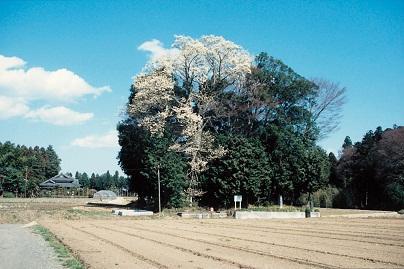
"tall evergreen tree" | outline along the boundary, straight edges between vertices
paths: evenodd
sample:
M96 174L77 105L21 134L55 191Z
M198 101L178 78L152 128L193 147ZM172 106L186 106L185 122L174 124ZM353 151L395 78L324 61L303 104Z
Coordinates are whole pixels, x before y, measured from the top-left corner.
M232 205L233 201L233 195L243 195L243 204L247 205L255 203L260 198L265 201L270 201L271 195L271 184L272 172L267 155L264 148L259 140L255 138L247 138L242 135L220 135L216 141L226 149L226 155L219 159L215 160L210 163L209 168L204 175L203 189L207 191L203 197L203 202L208 205L217 207L222 206L228 207Z
M35 148L17 145L16 146L10 142L6 142L3 144L0 143L0 175L2 175L1 187L6 191L16 193L23 193L24 195L31 196L36 195L39 191L39 183L57 174L60 169L60 160L51 146L46 149L41 147L35 146Z
M353 144L352 145L352 141L350 137L348 136L346 136L344 140L344 142L342 146L343 149L351 148Z
M339 178L337 174L337 167L338 161L334 153L332 152L330 152L328 156L329 163L330 167L330 170L329 175L330 173L329 179L329 183L334 186L338 188L342 188L343 187L343 183L339 181Z

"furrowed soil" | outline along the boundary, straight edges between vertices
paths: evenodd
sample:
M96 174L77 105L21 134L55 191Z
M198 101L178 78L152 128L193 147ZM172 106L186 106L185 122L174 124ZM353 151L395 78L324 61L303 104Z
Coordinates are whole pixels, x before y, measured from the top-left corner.
M64 243L70 248L91 268L404 268L404 218L331 218L280 220L243 220L225 219L195 220L171 219L148 219L139 220L116 217L105 219L53 220L42 220L41 224L47 227Z
M248 268L404 268L404 219L401 215L391 216L379 211L328 209L321 209L322 218L279 220L251 220L217 219L189 220L179 218L174 215L160 219L156 216L142 218L112 216L110 208L97 208L84 206L89 199L77 198L35 198L29 199L17 198L15 199L0 199L0 223L27 223L34 220L50 229L88 268Z

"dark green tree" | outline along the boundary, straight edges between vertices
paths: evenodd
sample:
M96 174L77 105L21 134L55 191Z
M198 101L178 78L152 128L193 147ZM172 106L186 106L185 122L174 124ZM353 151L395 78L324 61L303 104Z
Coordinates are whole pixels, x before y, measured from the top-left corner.
M225 156L210 163L209 168L203 176L203 189L207 191L203 197L203 202L210 206L218 207L222 206L229 207L233 204L233 195L241 194L245 205L253 204L257 202L259 198L266 200L270 200L271 190L271 169L267 155L264 148L259 140L255 138L247 138L242 135L220 135L217 139L217 143L223 146L227 151Z
M79 182L82 187L86 187L89 188L90 186L90 180L87 173L85 171L84 173L80 175Z
M96 189L96 177L94 173L92 173L89 182L90 180L90 188L92 189Z
M403 127L399 127L383 131L379 126L374 132L370 131L365 134L361 142L357 142L352 147L343 149L341 158L338 162L337 171L337 176L343 179L344 184L343 193L348 194L344 199L349 201L345 203L347 207L354 207L374 209L398 209L403 205L400 199L403 197L403 193L404 185L402 180L404 172L404 168L402 164L404 159L403 151L404 139L404 134Z
M340 181L339 180L340 178L338 177L337 170L338 161L334 153L332 152L330 152L328 156L329 163L330 167L330 170L329 175L330 173L329 179L329 183L333 186L338 187L336 188L341 188L343 187L343 183Z
M163 206L172 207L179 207L183 205L184 201L184 190L186 186L186 164L181 156L177 153L169 150L169 139L165 138L161 138L159 139L152 139L149 147L145 151L145 157L143 160L143 165L141 168L140 173L143 178L143 184L147 185L150 192L146 197L151 199L155 202L155 206L159 204L157 203L158 193L158 186L157 181L158 177L157 173L158 167L160 171L161 185L161 198Z
M46 178L50 178L56 175L60 172L61 168L60 167L61 159L59 158L51 145L49 145L46 149L45 156L47 165L46 166L46 171L45 176Z
M377 195L379 204L379 207L387 209L393 209L398 210L404 208L404 127L397 127L394 129L388 129L378 136L378 130L376 130L375 134L379 139L376 148L373 152L375 163L375 184L378 188L376 193L371 193L371 195ZM382 195L379 194L382 189Z
M23 194L29 196L35 196L39 191L39 183L55 175L54 171L58 172L60 169L60 160L50 145L47 149L37 146L28 148L25 146L15 145L9 142L2 144L0 142L0 173L2 176L1 184L4 191ZM51 148L52 150L52 154L48 154Z
M330 165L325 151L319 147L313 147L305 152L305 156L301 159L300 170L300 174L297 178L295 185L295 189L302 193L306 192L310 195L320 189L327 186L330 172Z
M346 136L344 140L344 142L342 146L343 149L351 148L353 146L351 138L348 136Z

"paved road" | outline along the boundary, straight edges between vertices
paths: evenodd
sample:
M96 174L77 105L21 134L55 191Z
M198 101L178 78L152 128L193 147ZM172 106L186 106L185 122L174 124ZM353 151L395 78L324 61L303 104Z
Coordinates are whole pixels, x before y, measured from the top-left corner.
M62 269L63 267L58 263L57 258L53 250L43 238L39 235L32 233L31 228L25 228L21 225L17 224L0 224L0 269L24 269L28 268L33 269Z

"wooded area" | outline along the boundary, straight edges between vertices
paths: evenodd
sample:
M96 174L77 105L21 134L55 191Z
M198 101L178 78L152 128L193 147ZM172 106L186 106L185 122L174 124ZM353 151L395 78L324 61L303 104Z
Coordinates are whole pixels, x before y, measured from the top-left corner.
M404 127L394 126L383 131L381 127L376 128L376 130L367 132L363 137L362 141L352 144L351 139L347 136L342 147L341 155L338 162L333 154L330 154L331 171L330 176L330 183L339 188L340 192L335 201L338 206L349 208L355 207L360 208L385 209L400 209L404 208Z
M31 196L39 192L39 183L58 174L60 170L60 160L52 146L46 148L35 146L35 148L17 145L10 142L5 142L4 144L0 143L0 189L6 192L23 194L25 196Z
M154 203L157 196L157 171L161 173L162 198L164 207L176 207L193 204L221 207L229 207L235 194L243 195L243 205L277 203L280 194L288 204L301 204L325 195L330 202L326 206L373 208L399 208L403 204L391 202L395 200L402 201L403 189L403 157L384 153L379 157L398 171L389 176L389 169L379 167L381 163L368 155L368 144L361 142L343 150L340 161L316 145L320 138L328 135L338 127L341 108L345 100L345 88L323 79L308 80L295 72L283 62L264 53L259 54L251 66L251 56L239 46L220 37L207 36L197 39L178 35L173 45L174 56L170 54L151 59L146 65L142 73L135 77L127 107L127 116L118 126L120 146L119 161L125 173L131 177L131 186L139 195L141 201ZM385 131L385 139L374 141L375 147L389 147L393 143L401 143L394 134L401 131ZM360 167L344 164L351 156L373 160ZM371 194L371 190L379 190L378 198ZM364 203L362 197L367 192L368 201ZM390 157L398 161L394 164L389 161ZM377 181L380 185L368 187ZM367 174L376 172L372 178ZM388 176L388 181L379 180ZM398 198L392 198L393 192Z
M5 193L12 196L17 195L27 197L39 196L40 192L39 184L44 181L51 178L59 173L61 169L60 166L61 161L52 146L45 148L36 146L32 148L22 145L16 145L10 142L5 142L4 144L0 143L0 190ZM105 189L116 190L128 189L128 178L120 175L117 170L112 176L108 170L107 172L100 175L93 172L90 177L86 172L82 173L76 172L75 176L79 181L81 188L85 188L99 190ZM69 171L68 175L73 176Z

